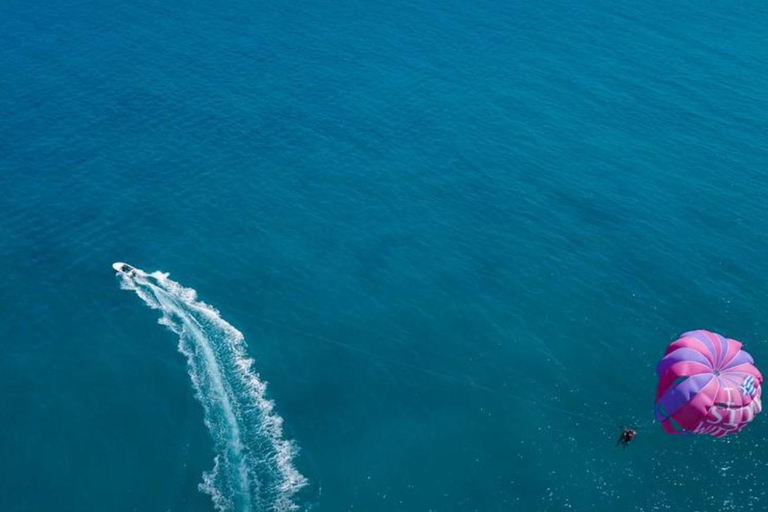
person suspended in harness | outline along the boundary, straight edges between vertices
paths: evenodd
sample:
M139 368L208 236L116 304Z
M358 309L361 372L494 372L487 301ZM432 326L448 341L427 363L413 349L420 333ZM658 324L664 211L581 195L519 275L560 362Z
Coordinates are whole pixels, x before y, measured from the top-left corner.
M625 427L621 427L622 431L619 438L617 442L617 446L621 446L626 449L629 444L635 437L637 433L636 430Z

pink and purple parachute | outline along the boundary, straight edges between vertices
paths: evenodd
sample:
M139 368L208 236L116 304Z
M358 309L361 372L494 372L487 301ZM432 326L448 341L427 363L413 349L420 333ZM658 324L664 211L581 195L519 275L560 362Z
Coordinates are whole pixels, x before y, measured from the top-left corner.
M739 432L761 411L761 386L763 379L752 358L742 347L741 342L704 330L694 330L686 333L669 345L656 370L659 376L655 412L665 431L672 433L689 433L706 434L719 437Z

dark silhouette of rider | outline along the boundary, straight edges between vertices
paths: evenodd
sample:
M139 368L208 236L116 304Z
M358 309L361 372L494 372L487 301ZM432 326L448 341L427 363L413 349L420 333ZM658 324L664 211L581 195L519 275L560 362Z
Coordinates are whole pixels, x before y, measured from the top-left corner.
M625 449L629 444L635 437L637 433L636 430L625 427L622 427L622 431L620 436L617 442L617 446L621 446Z

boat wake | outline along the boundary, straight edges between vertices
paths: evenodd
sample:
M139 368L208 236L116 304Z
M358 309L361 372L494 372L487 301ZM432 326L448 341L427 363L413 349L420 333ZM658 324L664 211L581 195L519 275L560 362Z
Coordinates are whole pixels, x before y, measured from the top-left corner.
M121 288L134 291L148 306L161 312L160 322L179 336L179 351L187 357L188 370L196 396L203 406L205 423L213 437L215 454L213 469L205 474L199 488L210 495L217 510L224 512L284 512L298 509L293 496L308 483L292 464L298 450L292 442L283 438L282 419L273 409L273 403L265 397L266 385L252 368L254 361L247 356L243 335L220 317L218 311L197 299L195 290L184 287L168 278L168 274L157 272L149 274L135 268L133 274L121 273Z

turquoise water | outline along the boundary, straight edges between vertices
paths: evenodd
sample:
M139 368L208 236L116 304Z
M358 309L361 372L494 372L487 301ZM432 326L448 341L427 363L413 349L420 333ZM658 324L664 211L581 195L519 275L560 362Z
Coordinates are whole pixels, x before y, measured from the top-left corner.
M642 2L297 2L61 2L0 2L0 192L0 511L145 511L279 510L356 511L762 510L768 454L764 416L736 437L723 440L666 436L652 422L656 362L675 335L693 328L713 329L743 341L762 369L768 368L767 191L768 11L761 3ZM171 275L133 291L109 267L115 259ZM640 424L639 437L626 452L614 447L618 426Z

